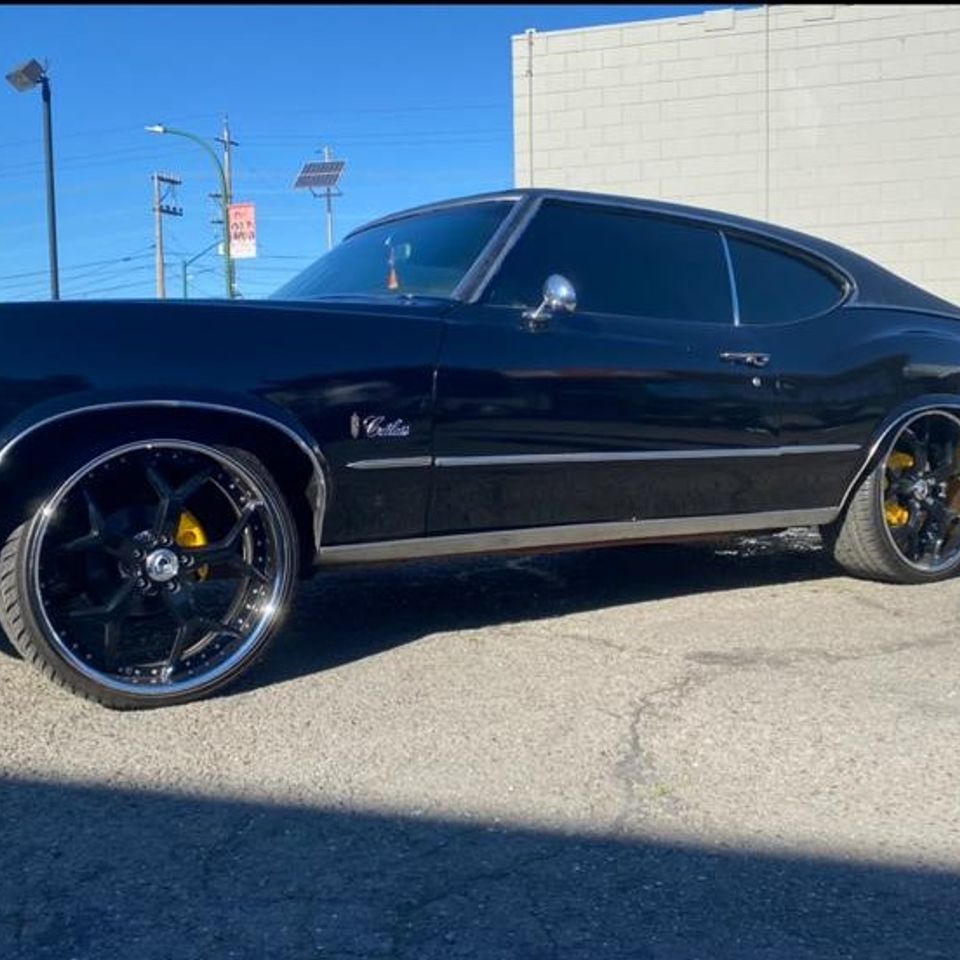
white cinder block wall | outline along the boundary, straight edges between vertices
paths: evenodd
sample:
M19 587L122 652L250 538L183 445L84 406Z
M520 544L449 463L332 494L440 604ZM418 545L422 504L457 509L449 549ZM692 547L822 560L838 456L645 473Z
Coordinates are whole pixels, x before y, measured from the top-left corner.
M847 245L940 295L960 303L960 5L787 5L748 10L718 9L699 15L512 37L516 185L553 186L663 199L734 212L794 227Z

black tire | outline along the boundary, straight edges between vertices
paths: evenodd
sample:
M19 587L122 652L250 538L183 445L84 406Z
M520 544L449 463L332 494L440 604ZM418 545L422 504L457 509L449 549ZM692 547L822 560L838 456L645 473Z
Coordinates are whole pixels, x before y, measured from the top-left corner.
M894 583L915 584L939 581L954 576L960 569L960 464L960 418L943 411L932 411L912 417L898 430L890 449L857 488L841 520L823 531L825 543L839 564L852 576Z
M0 622L13 646L27 662L68 691L114 709L153 708L200 699L233 683L267 652L294 591L298 553L296 526L282 493L262 463L246 451L184 439L139 440L84 454L52 483L40 509L11 533L0 552Z

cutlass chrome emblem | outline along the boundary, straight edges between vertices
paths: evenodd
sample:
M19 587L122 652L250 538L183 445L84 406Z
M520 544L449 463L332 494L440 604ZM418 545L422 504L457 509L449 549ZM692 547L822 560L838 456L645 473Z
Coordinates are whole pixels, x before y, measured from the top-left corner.
M394 438L409 437L411 430L410 424L403 419L389 420L383 415L370 415L362 418L356 412L351 415L350 422L350 430L352 438L357 439L362 435L367 438Z

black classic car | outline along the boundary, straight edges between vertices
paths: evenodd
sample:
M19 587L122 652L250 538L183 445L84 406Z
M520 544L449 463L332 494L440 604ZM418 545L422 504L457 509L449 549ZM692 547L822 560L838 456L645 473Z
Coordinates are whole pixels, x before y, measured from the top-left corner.
M157 706L199 698L233 681L264 653L300 578L323 566L472 553L567 547L818 526L839 563L853 575L916 583L949 577L960 565L960 310L838 245L763 223L676 205L550 190L515 190L431 205L384 218L361 228L264 302L43 302L1 306L5 344L0 361L0 461L5 545L0 556L0 623L21 656L73 692L118 709Z

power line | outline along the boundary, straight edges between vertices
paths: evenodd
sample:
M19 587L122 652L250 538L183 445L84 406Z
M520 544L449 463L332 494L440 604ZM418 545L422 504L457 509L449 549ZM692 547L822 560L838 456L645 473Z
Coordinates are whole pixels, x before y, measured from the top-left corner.
M61 267L61 272L111 264L123 262L150 255L153 249L153 243L148 248L123 257L91 261L66 267ZM48 274L48 270L38 270L0 276L0 281Z
M460 114L466 111L501 110L510 108L499 102L474 104L459 104L448 106L427 105L406 107L354 108L324 107L323 115L380 115L387 114L396 115L444 112ZM109 136L116 133L129 133L140 128L142 119L116 127L82 130L58 134L59 140ZM178 122L213 118L219 115L214 113L173 116L168 118L169 122ZM284 110L272 111L275 116L317 115L315 107L297 110ZM35 139L0 142L0 148L34 145Z
M77 290L73 290L71 295L76 296L80 296L94 292L100 293L109 290L120 289L124 286L129 286L138 285L141 283L149 283L145 278L143 281L138 280L133 282L116 286L105 287L101 286L104 281L108 281L132 274L147 271L153 271L154 267L153 264L148 263L133 267L124 271L102 277L96 283L90 284Z

